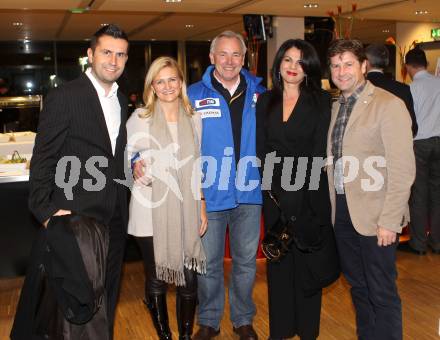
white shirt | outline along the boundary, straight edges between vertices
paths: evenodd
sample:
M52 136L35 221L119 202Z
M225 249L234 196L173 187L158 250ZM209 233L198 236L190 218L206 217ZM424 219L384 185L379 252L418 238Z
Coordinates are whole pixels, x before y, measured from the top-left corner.
M237 89L240 83L240 75L239 73L238 78L236 82L231 88L232 89L228 89L225 85L216 75L215 70L213 74L213 75L219 83L223 85L224 88L228 90L231 96L232 97Z
M103 111L106 124L111 143L112 150L113 156L115 153L116 141L118 136L120 127L121 119L121 109L117 95L118 84L114 82L107 96L105 94L105 90L99 83L96 79L92 72L91 68L88 68L85 73L91 81L98 94L99 100Z
M418 132L415 140L431 138L432 137L440 137L440 77L436 77L424 70L416 73L413 78L413 81L410 85L410 89L413 97L415 114L418 125Z

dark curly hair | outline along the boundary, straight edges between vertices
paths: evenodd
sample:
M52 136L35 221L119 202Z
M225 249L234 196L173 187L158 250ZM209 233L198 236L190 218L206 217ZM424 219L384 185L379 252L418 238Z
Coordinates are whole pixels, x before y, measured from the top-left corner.
M309 43L301 39L289 39L282 44L276 53L273 64L271 74L273 86L273 90L279 94L283 93L284 85L280 75L280 66L286 52L291 48L296 47L301 53L301 66L304 72L307 77L307 81L302 81L300 85L300 91L317 92L321 90L321 67L318 55L314 47Z

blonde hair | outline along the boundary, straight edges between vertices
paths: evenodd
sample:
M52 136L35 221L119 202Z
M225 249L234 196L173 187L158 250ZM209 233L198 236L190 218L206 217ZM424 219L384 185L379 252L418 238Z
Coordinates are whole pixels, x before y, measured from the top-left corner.
M153 81L161 70L167 67L175 69L182 83L182 87L179 96L181 98L183 106L185 113L189 115L193 115L194 111L192 107L189 99L187 95L186 84L183 73L176 60L170 57L164 56L158 58L154 60L149 69L146 76L144 86L143 98L145 105L143 112L138 114L140 118L147 118L152 116L157 98L153 90L152 85Z

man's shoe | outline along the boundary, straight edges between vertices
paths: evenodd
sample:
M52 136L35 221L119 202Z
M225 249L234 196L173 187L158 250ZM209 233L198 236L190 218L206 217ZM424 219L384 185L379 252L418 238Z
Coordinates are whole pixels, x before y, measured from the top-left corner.
M209 340L214 338L220 334L220 330L216 330L212 327L207 326L203 325L200 325L198 330L193 337L193 340Z
M259 338L258 337L252 325L251 324L249 325L245 325L235 328L234 326L233 331L240 336L240 340L256 340Z
M397 250L405 252L407 252L422 256L425 255L426 255L426 250L418 250L413 248L408 244L410 243L402 243L398 245Z

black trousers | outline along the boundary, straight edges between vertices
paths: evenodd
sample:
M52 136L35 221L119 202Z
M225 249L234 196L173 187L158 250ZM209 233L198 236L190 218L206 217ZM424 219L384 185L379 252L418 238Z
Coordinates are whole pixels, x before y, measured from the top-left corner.
M389 246L383 247L377 246L377 236L361 236L354 228L349 213L345 195L336 195L336 217L334 229L339 253L342 272L350 285L352 298L356 313L356 319L358 338L364 340L402 340L402 318L401 303L396 284L397 272L395 263L397 242Z
M268 291L269 303L269 314L270 338L291 338L298 334L301 340L315 339L319 336L321 304L322 290L317 291L314 295L306 295L303 288L301 264L298 263L300 256L299 251L293 249L278 263L267 263L267 270Z
M136 237L136 240L140 248L143 260L145 273L145 295L147 302L150 295L159 295L166 294L168 285L167 283L161 280L157 279L156 274L154 252L153 237ZM184 271L186 286L176 286L177 294L183 297L190 298L195 298L197 295L197 273L184 267Z
M414 149L416 160L416 178L412 188L410 203L410 213L411 217L410 230L410 244L412 248L419 250L426 250L428 244L433 250L440 250L440 137L433 137L426 139L418 140L414 141ZM429 236L427 233L428 226L430 226Z
M113 215L109 223L109 246L107 259L106 280L105 286L107 293L108 304L107 310L111 339L113 336L113 330L116 306L118 301L121 275L125 249L127 234L127 226L120 213L120 208L118 204L116 204Z
M298 335L301 340L310 340L315 339L319 336L322 289L311 295L305 294L304 274L308 269L300 251L293 247L291 251L278 263L267 263L268 298L270 338L290 338ZM265 227L267 231L275 224L279 217L279 210L268 196L264 195L263 207ZM291 197L283 197L286 201L295 202Z

